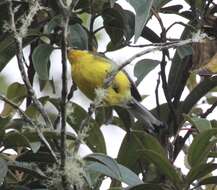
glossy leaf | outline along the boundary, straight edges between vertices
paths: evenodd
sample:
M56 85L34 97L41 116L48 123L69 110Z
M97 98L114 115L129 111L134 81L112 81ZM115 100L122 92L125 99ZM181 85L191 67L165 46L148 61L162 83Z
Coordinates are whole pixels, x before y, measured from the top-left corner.
M119 167L120 175L121 176L116 175L109 167L101 163L93 162L87 165L87 170L92 171L98 172L105 175L117 180L125 183L129 185L136 185L144 183L139 179L139 177L137 175L127 168L122 165L118 164L117 166Z
M138 85L145 77L149 72L153 70L156 66L160 64L160 61L156 60L148 59L145 59L138 61L135 66L134 69L134 74L137 78L136 84Z
M25 85L21 84L17 82L13 83L8 87L6 96L7 98L18 106L22 103L27 94L26 88ZM12 113L13 115L13 111L18 111L16 110L10 105L6 103L5 102L4 107L1 114L2 117L6 117L11 115Z
M177 188L178 189L182 189L182 183L183 183L180 176L179 175L176 171L175 169L168 159L164 157L158 153L151 150L143 149L145 150L140 151L145 159L154 164L158 170L168 178Z
M119 163L124 165L130 169L137 173L138 173L142 172L139 170L141 169L138 163L139 159L140 161L144 160L144 158L142 154L139 150L143 149L152 150L159 153L162 157L166 158L166 154L163 148L156 139L152 136L148 134L143 131L132 131L132 132L124 137L124 140L123 140L119 151L117 160Z
M216 142L216 140L213 140L212 137L217 135L217 129L209 129L211 130L206 130L197 135L194 139L188 150L188 162L191 167L194 167L206 161L208 157L208 155L211 149Z
M201 132L207 130L212 129L212 126L210 121L204 118L195 117L191 117L187 115L185 117L187 121L188 121L198 129L200 133Z
M86 50L88 47L88 35L84 28L79 24L74 24L69 26L68 43L70 44L67 44L71 47L73 47L78 48L82 50Z
M93 154L90 154L85 157L85 160L94 161L98 162L104 165L117 177L114 178L118 178L121 179L121 173L118 165L116 161L110 157L106 155L97 153Z
M47 44L41 44L34 49L32 57L34 68L37 73L39 77L39 79L44 80L49 80L49 73L50 63L49 65L50 56L53 50L53 47Z
M199 179L204 177L209 174L213 171L217 169L217 164L208 163L206 164L200 164L195 167L192 168L189 172L186 177L186 180L189 186L194 180L199 180Z
M201 181L200 180L198 184L201 185L215 184L217 184L217 176L210 176L212 177L207 177L203 179Z
M136 42L140 36L142 32L143 28L145 25L149 17L150 12L153 2L153 0L145 0L139 1L131 0L127 0L134 8L136 13L135 24L135 37L134 41Z
M160 43L162 41L160 37L150 28L146 26L145 25L142 31L141 36L142 37L148 40L153 43Z

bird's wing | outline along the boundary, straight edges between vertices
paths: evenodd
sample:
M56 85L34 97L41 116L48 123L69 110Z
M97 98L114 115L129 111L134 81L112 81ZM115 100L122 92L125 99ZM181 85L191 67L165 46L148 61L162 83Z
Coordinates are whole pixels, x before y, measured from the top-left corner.
M123 68L122 70L125 74L130 82L130 86L131 94L133 97L134 98L138 101L141 101L142 99L140 94L135 84L128 74ZM104 62L108 62L114 65L118 65L112 61L112 60L108 58L103 54L97 53L93 53L94 56L98 57L98 59L100 59Z

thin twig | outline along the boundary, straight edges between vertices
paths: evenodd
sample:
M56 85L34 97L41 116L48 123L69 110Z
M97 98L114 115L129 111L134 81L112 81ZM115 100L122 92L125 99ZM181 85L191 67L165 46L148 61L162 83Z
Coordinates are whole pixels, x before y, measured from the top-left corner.
M37 98L34 89L33 89L26 73L23 61L25 59L23 54L22 47L23 49L22 42L22 38L20 34L18 32L15 23L15 19L12 6L12 1L9 1L9 11L11 27L12 32L13 32L16 44L16 53L18 65L21 75L23 81L27 89L28 93L36 107L42 116L46 124L46 126L53 129L52 122L51 122L47 113L44 109L43 106L39 100Z
M217 106L217 101L215 101L210 108L207 109L201 116L201 118L205 118L214 111L214 110Z
M28 117L28 115L26 115L24 111L22 109L21 110L19 106L7 98L2 95L0 95L0 99L14 108L19 111L19 112L23 117L25 121L35 128L40 138L45 144L51 153L54 158L56 162L58 162L57 159L57 158L54 152L46 139L40 129L31 119L31 118Z
M159 92L160 78L160 73L159 71L158 76L157 83L155 91L156 103L157 107L156 105L157 109L157 114L160 118L160 109L159 96Z

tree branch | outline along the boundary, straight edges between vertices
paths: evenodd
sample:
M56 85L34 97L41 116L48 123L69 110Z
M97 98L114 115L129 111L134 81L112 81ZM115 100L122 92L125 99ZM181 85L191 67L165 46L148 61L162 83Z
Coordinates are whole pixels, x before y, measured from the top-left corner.
M47 113L44 109L43 106L39 100L37 98L34 89L33 89L26 73L23 61L25 59L23 53L22 48L22 35L19 34L16 27L15 23L15 19L12 6L12 2L11 0L7 3L9 3L9 13L10 17L11 29L14 35L16 46L16 53L18 65L21 75L23 81L27 89L28 93L36 107L42 116L46 124L46 126L52 129L53 129L52 122L51 122Z

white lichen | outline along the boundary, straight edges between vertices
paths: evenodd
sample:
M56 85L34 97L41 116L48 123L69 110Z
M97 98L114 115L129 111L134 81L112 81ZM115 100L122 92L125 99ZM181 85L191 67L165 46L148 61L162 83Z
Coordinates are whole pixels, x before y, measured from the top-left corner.
M66 176L68 181L72 186L75 185L78 187L82 187L84 184L84 179L83 177L85 173L84 168L84 164L85 166L84 160L77 154L73 154L75 155L66 158L65 171Z
M103 101L107 95L108 91L107 89L101 88L96 88L95 91L95 95L96 95L94 100L94 104L97 106L100 106L98 105L102 104Z

